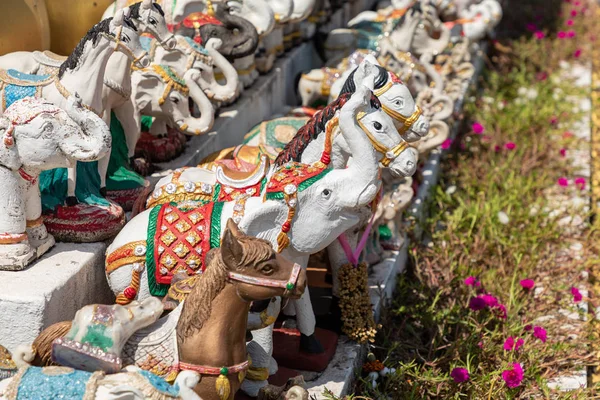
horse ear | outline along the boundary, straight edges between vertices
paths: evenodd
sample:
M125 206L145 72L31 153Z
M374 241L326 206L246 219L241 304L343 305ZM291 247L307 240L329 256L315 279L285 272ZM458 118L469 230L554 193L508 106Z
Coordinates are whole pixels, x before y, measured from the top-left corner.
M243 248L235 235L229 227L229 223L228 223L222 240L221 247L221 252L222 258L225 264L231 268L236 269L239 265L243 257Z
M153 6L152 5L153 0L143 0L141 4L141 8L145 9L149 9Z
M112 21L111 21L114 26L119 26L123 25L124 13L123 9L120 9L119 11L118 9L114 16Z
M241 232L237 225L233 220L234 219L229 218L226 225L227 229L231 231L233 235L237 238L241 238L241 237L245 236L243 232Z

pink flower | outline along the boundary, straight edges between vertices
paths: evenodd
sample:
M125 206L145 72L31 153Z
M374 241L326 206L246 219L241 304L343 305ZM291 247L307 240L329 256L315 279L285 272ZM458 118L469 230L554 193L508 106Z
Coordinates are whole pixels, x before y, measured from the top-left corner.
M493 308L495 308L497 317L498 317L505 320L507 319L507 313L505 305L501 304L500 304Z
M464 368L455 368L451 371L450 375L453 379L455 383L462 383L468 381L470 376L469 375L468 370Z
M579 6L580 4L579 0L578 2L577 0L574 4L575 6Z
M482 134L485 130L484 126L481 124L477 122L476 122L472 124L472 130L473 130L475 134Z
M579 290L575 287L571 287L571 293L573 296L573 301L576 303L582 301L582 295Z
M507 150L511 150L511 151L515 149L516 148L516 144L513 142L509 142L504 145L504 146Z
M503 349L506 351L510 351L514 348L515 344L514 338L511 336L509 336L505 341L503 345Z
M493 308L497 306L498 306L499 303L497 298L489 294L483 294L485 295L481 295L480 297L485 303L487 307Z
M481 297L477 296L478 297L472 297L469 302L469 308L474 311L479 311L485 308L486 308L486 303Z
M523 289L527 290L531 290L535 286L535 282L531 279L525 279L520 281L520 285L521 285Z
M568 38L572 38L576 36L576 35L575 31L571 30L569 30L566 34Z
M569 26L573 26L574 22L574 21L570 19L566 21L566 25Z
M535 35L536 38L541 40L542 39L545 37L545 33L541 31L537 31L536 30Z
M548 76L547 72L543 71L536 74L536 79L539 81L545 81L548 77Z
M566 131L568 132L564 132L562 136L566 139L570 138L574 136L573 133Z
M582 51L581 49L577 49L574 53L575 54L573 54L575 58L579 58L581 55Z
M546 342L547 338L547 333L545 329L539 326L534 326L533 331L533 335L544 343Z
M450 148L452 143L452 139L447 139L441 144L441 148L445 150L449 149Z
M563 31L559 31L557 34L557 37L561 39L564 39L567 35L567 33Z
M495 145L494 150L496 153L500 152L501 148L499 145Z
M504 351L512 351L510 350L518 351L520 347L524 344L524 340L520 338L515 341L513 337L509 336L505 341L503 347Z
M518 349L523 346L524 342L525 341L521 338L520 338L516 341L514 349L516 351L520 350Z
M572 10L570 14L572 17L576 17L577 15L578 14L576 10Z
M514 388L519 387L524 377L523 369L519 363L512 363L513 368L508 370L504 370L502 373L502 378L506 384L510 388Z
M561 148L559 152L561 156L562 157L566 157L566 150L565 148Z
M481 342L477 342L479 343L476 345L482 349L483 349L483 341L479 341Z
M471 276L468 276L464 281L464 282L466 286L471 286L478 287L481 285L479 281L475 277Z
M537 31L537 27L535 23L527 23L526 25L526 29L531 32L533 32Z
M586 183L586 179L582 177L578 177L580 178L576 178L574 182L576 186L579 190L581 190L585 189Z
M552 125L556 125L558 122L558 118L556 116L552 116L550 120L550 122Z
M532 325L530 324L528 324L524 326L524 330L527 331L531 331L532 327Z
M568 186L568 182L567 178L563 177L562 177L558 179L558 185L562 187L564 187Z

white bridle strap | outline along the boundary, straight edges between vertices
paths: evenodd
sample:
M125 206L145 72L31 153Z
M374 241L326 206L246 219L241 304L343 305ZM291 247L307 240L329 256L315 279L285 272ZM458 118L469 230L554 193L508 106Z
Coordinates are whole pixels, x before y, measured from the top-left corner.
M293 290L297 283L300 271L302 267L299 264L295 263L291 273L290 277L287 281L281 280L272 279L256 277L246 275L234 272L229 272L228 275L230 279L241 282L253 285L266 287L283 288L287 291Z

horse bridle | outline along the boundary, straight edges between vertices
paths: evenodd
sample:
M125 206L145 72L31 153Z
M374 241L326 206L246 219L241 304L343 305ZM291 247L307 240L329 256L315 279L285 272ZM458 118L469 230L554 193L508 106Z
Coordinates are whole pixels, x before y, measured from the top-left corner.
M175 39L175 34L171 33L168 37L162 40L157 39L155 34L153 34L154 38L159 45L161 45L161 47L165 48L165 44L170 40ZM146 20L138 19L140 21L146 25L146 27L149 27L153 25L149 22L150 16L151 16L153 11L152 10L153 4L149 10L148 8L148 14L146 18ZM140 17L142 16L140 12Z
M296 287L300 272L302 268L299 264L295 263L292 269L290 276L288 280L283 280L263 278L250 276L234 272L228 272L229 279L252 285L266 287L281 288L285 288L284 296L288 295L292 290Z
M411 147L408 143L401 138L400 143L390 149L376 139L373 135L361 121L363 117L368 114L364 112L359 112L357 116L357 122L364 132L377 152L381 153L384 157L379 161L384 167L388 167L392 161L396 159L401 153L409 147Z
M401 135L407 132L418 119L421 116L422 112L421 108L417 105L415 106L415 110L410 116L406 117L382 103L382 108L386 113L399 122L403 123L403 125L398 131ZM390 79L384 86L374 91L374 95L378 97L386 92L393 86L394 82Z
M118 30L114 37L113 35L102 33L109 40L115 42L115 47L113 48L113 52L120 51L129 56L133 59L132 64L136 64L143 58L147 55L146 51L142 52L140 56L136 57L132 50L125 44L121 40L121 34L123 29L123 25L120 25Z

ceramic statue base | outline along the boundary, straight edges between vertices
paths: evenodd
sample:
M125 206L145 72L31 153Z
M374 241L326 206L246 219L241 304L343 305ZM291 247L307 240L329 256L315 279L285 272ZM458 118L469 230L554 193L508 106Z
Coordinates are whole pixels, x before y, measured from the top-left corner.
M124 211L131 211L134 204L137 199L145 190L149 183L150 182L146 181L146 186L142 186L135 188L131 189L115 190L108 190L106 194L108 199L118 204L122 207Z
M30 239L29 242L30 249L24 254L11 254L10 251L0 254L0 270L7 271L19 271L24 269L35 260L39 258L47 252L55 245L55 238L51 235L47 235L46 239L40 240ZM8 247L11 245L6 245L3 247Z
M126 223L124 209L112 201L109 206L91 205L80 203L74 206L58 206L53 212L44 215L44 222L48 231L59 241L68 242L86 243L103 241L111 238L115 236Z
M324 352L317 354L311 354L300 351L300 332L296 329L287 329L279 327L274 330L274 336L273 340L274 344L273 356L277 361L280 366L302 370L319 372L325 370L329 364L335 353L339 335L331 331L325 330L317 327L314 334L324 348Z
M97 347L64 338L57 338L52 345L52 360L56 363L66 367L70 367L79 370L83 370L91 372L100 371L104 371L108 373L118 373L122 368L122 363L121 359L118 355L106 352Z
M166 136L162 137L157 137L152 135L148 132L142 132L141 136L136 145L136 156L140 156L145 158L151 162L166 162L178 156L184 151L187 141L187 139L185 135L172 128L168 128Z

